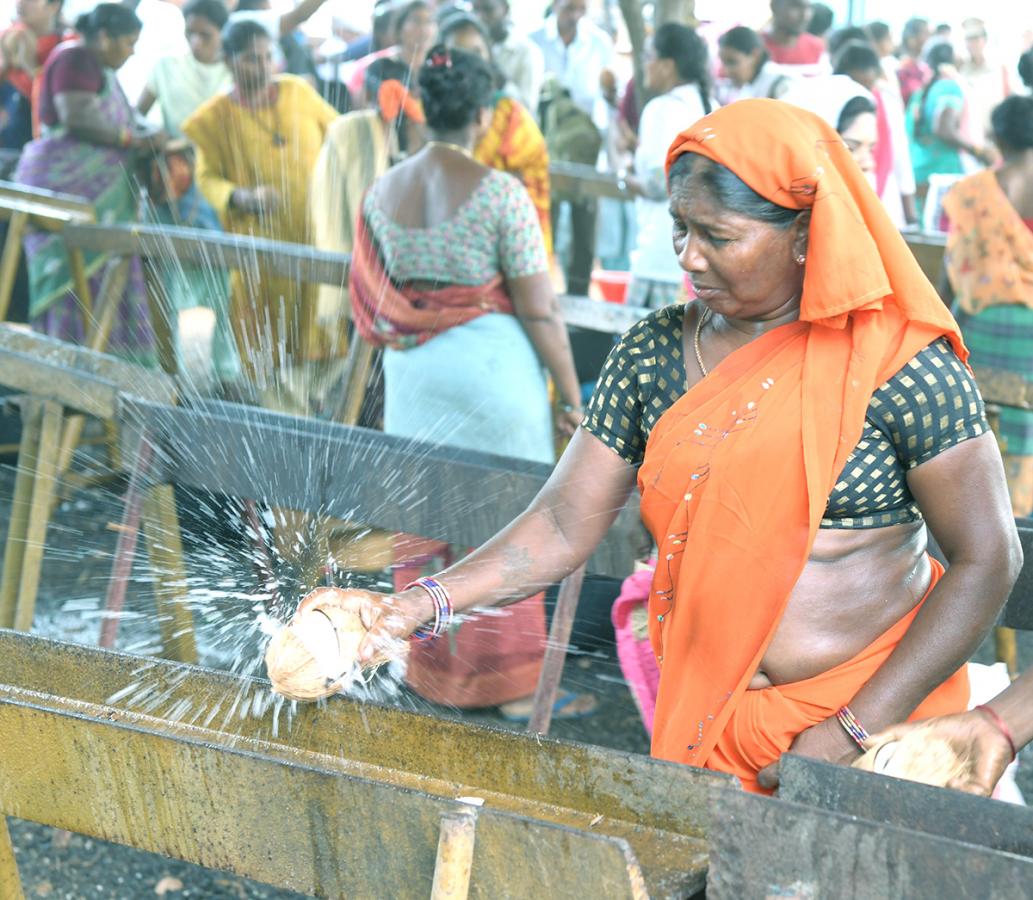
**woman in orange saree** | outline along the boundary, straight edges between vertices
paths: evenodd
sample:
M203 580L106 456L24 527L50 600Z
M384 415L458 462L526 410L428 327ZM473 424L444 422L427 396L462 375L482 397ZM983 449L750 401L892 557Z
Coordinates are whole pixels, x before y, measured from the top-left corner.
M540 497L502 533L436 578L456 609L507 602L560 578L587 558L638 481L643 515L660 552L650 598L650 638L661 671L651 752L660 758L733 773L749 791L771 790L777 782L776 762L787 750L844 765L857 758L866 733L907 718L963 710L969 693L963 666L990 629L1018 573L1022 558L998 454L957 328L833 128L811 114L778 101L745 100L706 116L679 135L668 157L674 246L700 300L658 311L629 330L610 356L585 419ZM391 597L370 594L354 600L371 626L364 654L386 636L406 635L433 616L434 607L420 586ZM949 562L946 572L926 554L931 531Z

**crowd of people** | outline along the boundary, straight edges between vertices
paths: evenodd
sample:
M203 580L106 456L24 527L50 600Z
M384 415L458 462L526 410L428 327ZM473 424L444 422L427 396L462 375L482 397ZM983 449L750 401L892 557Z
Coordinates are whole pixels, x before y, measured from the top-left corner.
M523 35L513 26L508 0L378 0L368 32L309 43L298 30L324 3L306 0L284 13L259 0L191 0L175 12L183 39L152 59L138 48L161 38L140 7L103 2L68 27L59 0L19 0L17 22L2 36L1 141L14 181L88 199L102 222L147 222L291 242L352 255L348 286L302 286L263 268L228 275L166 261L160 279L170 320L198 305L213 312L212 367L221 382L263 386L313 357L341 358L355 336L381 350L385 432L552 464L559 439L571 442L542 498L501 536L476 552L398 536L395 598L368 595L366 616L386 635L408 634L434 612L412 580L439 567L457 610L514 601L503 629L496 612L468 615L449 640L416 644L406 677L417 694L453 706L498 706L513 719L526 718L546 639L543 590L585 560L637 481L660 561L647 601L658 682L654 753L732 772L754 790L771 787L770 765L787 748L845 762L856 750L840 726L848 705L873 731L916 714L960 713L968 691L961 668L992 623L1017 571L1012 515L1033 515L1033 414L1006 410L999 427L1007 480L966 360L1033 377L1033 50L1018 60L994 60L983 20L963 22L963 49L924 19L909 20L897 42L885 22L831 30L832 13L808 0L772 0L770 26L709 32L698 23L666 22L649 31L635 78L583 0L554 0L541 28ZM597 263L630 271L627 301L650 314L618 342L596 383L581 385L553 287L561 268L567 293L588 295ZM59 234L25 236L32 327L80 343L88 328ZM109 349L152 366L157 352L141 265L132 263ZM631 202L550 192L550 159L611 171ZM907 250L899 231L923 225L948 231L946 278L938 297ZM594 699L573 694L560 697L557 715L586 715ZM926 552L926 522L952 564L946 573ZM95 293L112 262L97 253L86 260ZM728 591L747 599L733 624L725 614ZM957 523L956 509L981 508L980 521ZM136 51L136 75L118 76Z

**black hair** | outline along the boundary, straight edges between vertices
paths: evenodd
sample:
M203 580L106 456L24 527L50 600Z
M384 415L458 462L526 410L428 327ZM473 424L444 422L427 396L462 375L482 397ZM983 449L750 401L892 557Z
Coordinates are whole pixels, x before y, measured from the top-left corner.
M837 133L841 134L850 128L856 119L861 115L867 113L876 114L877 110L875 104L867 97L858 95L854 97L845 104L840 113L836 126Z
M432 10L432 6L428 0L414 0L398 11L394 24L395 31L399 33L408 17L419 10Z
M713 193L719 204L730 212L760 221L783 229L787 228L796 220L801 210L787 208L774 203L757 193L731 170L717 162L710 161L702 177L703 182ZM690 176L700 156L694 153L685 153L677 158L669 170L668 179L669 188L673 192L676 183Z
M1033 90L1033 48L1022 54L1018 63L1018 71L1021 79L1026 87Z
M838 29L830 35L826 43L828 53L833 60L842 48L849 42L857 42L865 44L869 44L869 39L868 35L863 28L852 26Z
M832 26L834 15L833 11L830 7L823 3L814 3L812 6L812 13L806 30L811 34L820 37L824 35Z
M486 46L491 47L492 41L487 30L481 21L472 14L462 9L453 9L447 14L439 19L439 32L438 41L446 44L450 38L457 33L468 30L476 30L485 41Z
M999 145L1017 151L1033 149L1033 96L1012 95L994 108L991 117L993 133Z
M387 81L395 80L400 82L408 88L412 77L412 71L407 64L394 57L382 57L375 60L367 67L364 77L364 88L366 96L371 102L375 101L381 85Z
M269 0L238 0L235 11L239 12L254 11L264 11L270 9Z
M879 43L891 38L891 31L889 25L882 21L874 21L864 26L870 40L874 43Z
M228 11L222 0L191 0L182 9L183 18L198 17L206 19L216 26L220 31L224 28L228 20Z
M488 64L477 55L457 49L449 49L439 43L430 50L419 74L419 89L428 128L438 132L457 131L468 127L474 122L480 110L490 106L495 91L493 74Z
M142 30L142 23L133 11L126 6L115 3L100 3L90 12L78 16L74 29L88 41L94 41L102 32L113 38L136 34Z
M750 55L758 49L764 49L763 43L757 32L746 26L736 26L723 33L718 40L719 47L731 49L746 55Z
M856 41L848 41L840 50L835 59L834 74L841 75L871 70L881 71L881 64L877 53L869 44Z
M694 84L698 86L705 113L709 114L711 90L707 46L694 29L679 23L669 22L660 26L656 31L653 38L653 44L657 57L663 59L671 59L675 64L679 77L686 83Z
M272 40L269 32L259 23L250 19L239 19L230 22L222 32L222 45L223 55L227 60L247 50L259 39Z
M921 17L915 17L908 20L904 26L902 33L902 38L904 42L920 34L922 30L929 28L929 20Z

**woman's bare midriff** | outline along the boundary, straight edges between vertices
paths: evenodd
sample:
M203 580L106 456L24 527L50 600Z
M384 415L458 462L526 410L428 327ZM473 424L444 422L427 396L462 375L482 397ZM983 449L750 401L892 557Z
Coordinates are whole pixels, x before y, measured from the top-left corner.
M927 534L924 523L918 522L876 529L820 529L807 563L793 591L777 631L748 689L757 689L809 679L850 660L914 608L928 590L932 570L926 556Z

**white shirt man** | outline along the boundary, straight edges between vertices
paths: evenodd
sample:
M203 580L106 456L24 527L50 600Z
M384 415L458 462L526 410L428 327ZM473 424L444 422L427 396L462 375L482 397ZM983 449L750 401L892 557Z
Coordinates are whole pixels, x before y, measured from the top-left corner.
M601 93L600 78L603 70L614 68L615 53L613 41L607 33L583 16L577 21L575 37L568 45L560 35L556 15L551 15L545 22L543 27L531 34L530 38L543 52L545 73L555 76L561 85L569 92L574 103L592 116L593 120L600 129L605 129L608 119L606 102Z
M540 48L528 38L516 34L510 29L505 39L492 45L492 53L494 61L506 78L516 99L534 114L536 114L545 73L544 57Z

